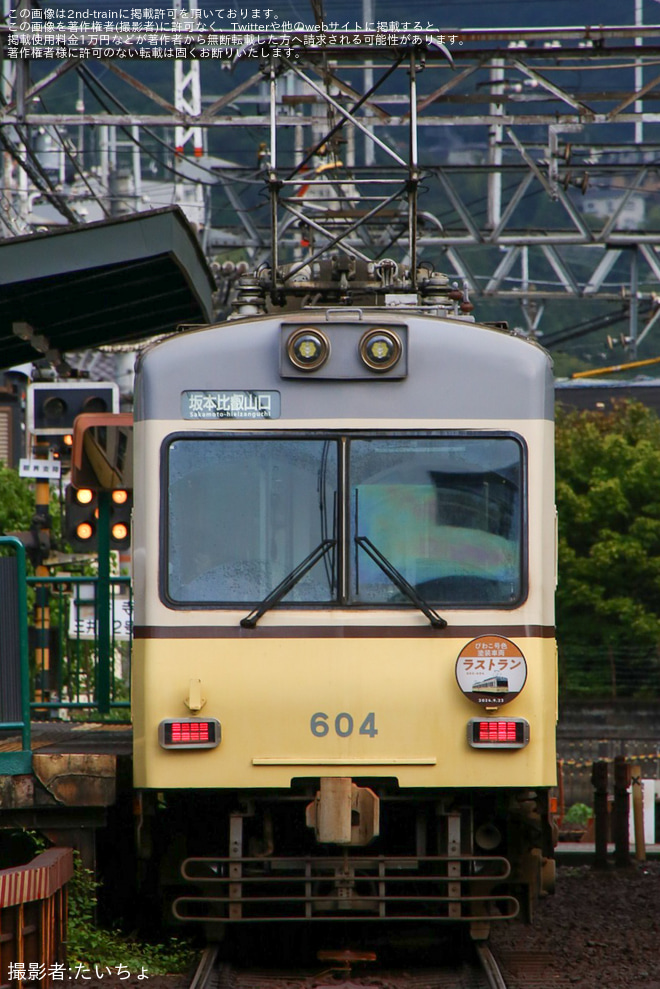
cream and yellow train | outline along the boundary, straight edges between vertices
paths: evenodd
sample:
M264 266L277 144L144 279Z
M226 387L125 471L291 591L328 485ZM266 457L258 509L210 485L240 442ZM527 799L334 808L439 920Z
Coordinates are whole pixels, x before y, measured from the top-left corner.
M296 921L465 921L482 937L491 921L514 916L548 884L553 871L548 792L555 782L556 656L554 637L555 536L553 466L553 386L549 356L539 347L499 326L479 325L468 312L471 308L445 277L424 269L415 281L389 263L360 271L351 285L325 265L320 282L295 280L298 308L278 310L268 302L270 272L243 280L233 317L223 324L173 337L145 352L136 377L134 551L135 633L133 659L134 768L143 854L168 865L175 917L208 925Z

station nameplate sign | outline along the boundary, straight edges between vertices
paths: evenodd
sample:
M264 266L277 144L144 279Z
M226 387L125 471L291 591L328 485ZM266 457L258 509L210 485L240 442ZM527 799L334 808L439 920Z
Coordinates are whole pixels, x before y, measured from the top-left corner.
M61 477L61 461L52 459L39 459L21 458L19 462L19 476L27 478L52 481L57 480Z
M98 638L98 619L95 603L73 599L70 603L68 636L72 639L91 640ZM132 602L127 598L115 597L110 603L110 625L112 639L116 641L126 641L131 638L132 626Z

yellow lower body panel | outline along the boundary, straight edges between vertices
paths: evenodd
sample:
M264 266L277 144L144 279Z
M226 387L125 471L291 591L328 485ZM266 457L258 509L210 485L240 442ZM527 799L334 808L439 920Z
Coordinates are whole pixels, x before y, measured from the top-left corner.
M455 675L456 658L470 638L381 636L376 637L250 638L144 638L134 641L133 659L134 774L137 788L287 788L293 779L338 776L397 779L401 787L543 787L555 784L556 656L552 638L521 638L515 641L527 661L527 680L521 693L494 713L488 713L462 693ZM222 740L215 749L168 751L159 744L158 727L162 719L192 716L219 720ZM523 749L472 749L467 738L468 721L474 718L524 718L529 724L529 742Z

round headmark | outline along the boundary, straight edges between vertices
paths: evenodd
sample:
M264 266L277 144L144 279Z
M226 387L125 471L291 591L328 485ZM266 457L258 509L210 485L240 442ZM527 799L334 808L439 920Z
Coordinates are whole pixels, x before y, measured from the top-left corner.
M497 634L479 636L466 645L459 654L456 664L456 676L458 684L463 693L472 701L483 706L498 706L510 701L520 693L524 686L527 674L527 666L525 658L520 649L511 641Z

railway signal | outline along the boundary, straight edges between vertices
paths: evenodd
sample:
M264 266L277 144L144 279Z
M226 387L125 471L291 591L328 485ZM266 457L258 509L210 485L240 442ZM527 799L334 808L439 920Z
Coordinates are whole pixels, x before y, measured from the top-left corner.
M121 551L129 550L130 545L131 520L132 504L132 493L124 489L115 489L111 492L110 537L110 548Z
M85 488L77 489L68 484L65 494L65 532L67 540L75 552L94 552L97 548L97 518L95 514L98 510L95 493Z
M75 419L79 414L90 413L117 412L119 407L119 389L115 382L65 382L38 382L31 385L28 390L28 428L32 434L40 436L63 436L72 434Z
M65 531L66 537L74 552L94 553L98 551L99 509L99 494L90 488L78 488L68 484L65 495ZM109 544L110 550L125 551L130 547L130 519L132 507L132 494L125 489L114 489L110 495Z

